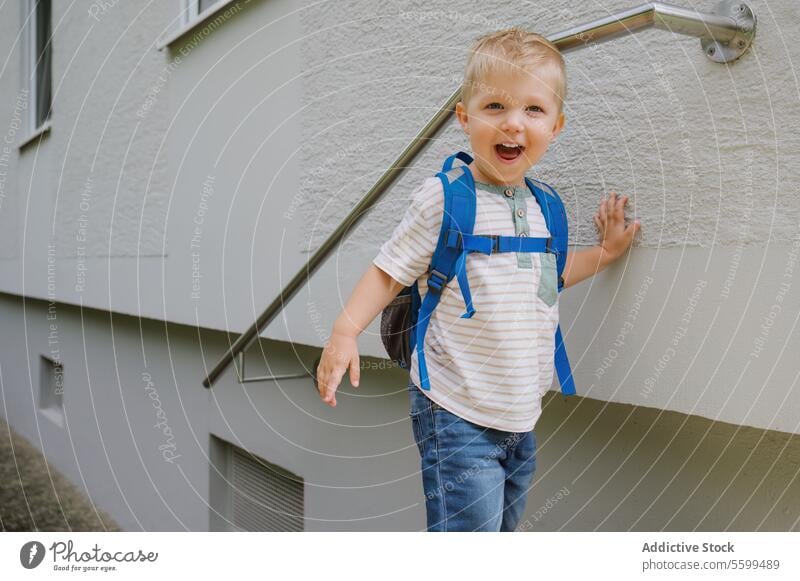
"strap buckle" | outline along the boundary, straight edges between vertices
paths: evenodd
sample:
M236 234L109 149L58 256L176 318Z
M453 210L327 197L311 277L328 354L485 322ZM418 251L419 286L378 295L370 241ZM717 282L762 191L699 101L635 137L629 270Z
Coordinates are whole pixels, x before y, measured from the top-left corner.
M500 242L500 235L487 235L486 237L491 240L491 249L490 254L497 253L500 251L499 240Z
M441 291L442 287L447 283L447 278L445 275L434 269L433 268L430 272L428 279L428 286L429 290L437 294Z
M463 247L463 235L461 231L456 229L452 229L448 231L447 245L455 248L460 251Z

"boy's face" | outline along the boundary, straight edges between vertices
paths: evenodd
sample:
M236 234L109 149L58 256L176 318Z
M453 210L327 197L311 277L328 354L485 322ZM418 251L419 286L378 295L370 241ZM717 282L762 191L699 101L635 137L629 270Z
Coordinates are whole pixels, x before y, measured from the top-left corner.
M543 156L552 140L560 133L564 123L564 114L559 112L558 98L555 92L555 79L547 78L553 74L538 76L534 73L523 71L513 75L503 72L491 72L475 84L468 108L460 101L456 106L456 115L471 143L474 160L469 166L476 180L499 185L523 185L526 172ZM514 148L503 148L502 144L523 146Z

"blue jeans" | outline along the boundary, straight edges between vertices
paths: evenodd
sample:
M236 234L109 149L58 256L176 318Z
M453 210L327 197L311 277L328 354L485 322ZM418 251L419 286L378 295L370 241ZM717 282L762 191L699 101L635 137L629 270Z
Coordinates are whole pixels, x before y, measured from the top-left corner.
M423 488L425 496L428 531L514 531L522 515L535 469L536 442L533 432L507 432L474 424L452 413L431 400L411 381L408 386L410 401L410 415L414 437L421 456Z

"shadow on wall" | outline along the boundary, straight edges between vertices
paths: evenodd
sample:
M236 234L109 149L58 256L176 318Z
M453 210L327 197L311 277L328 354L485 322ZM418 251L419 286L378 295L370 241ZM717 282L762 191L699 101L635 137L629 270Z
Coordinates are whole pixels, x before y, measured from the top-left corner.
M537 470L520 530L563 531L800 531L800 435L736 425L670 411L583 398L563 399L559 392L549 391L543 399L543 414L536 426Z

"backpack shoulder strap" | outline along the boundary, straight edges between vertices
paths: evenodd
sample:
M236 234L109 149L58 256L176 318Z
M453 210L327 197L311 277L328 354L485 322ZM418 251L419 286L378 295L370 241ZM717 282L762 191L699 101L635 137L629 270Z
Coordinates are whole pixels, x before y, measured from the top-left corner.
M431 316L439 302L443 288L454 276L458 276L461 289L464 295L467 311L463 316L471 317L474 312L466 278L465 258L466 251L446 245L447 232L454 229L466 234L472 234L474 226L476 209L476 195L473 177L466 165L452 170L452 163L457 158L468 164L473 160L466 154L459 152L446 160L441 171L437 175L443 184L444 204L442 220L438 241L428 271L428 289L419 309L415 331L414 346L417 353L421 388L428 391L430 387L424 353L424 339Z
M455 155L444 161L443 170L437 174L442 183L444 194L444 204L442 221L437 246L434 252L429 270L430 273L436 272L447 276L439 288L451 280L455 272L454 267L460 251L446 245L447 233L452 229L458 230L465 234L472 234L474 227L476 208L476 196L474 180L472 175L466 165L452 170L448 169Z
M544 215L547 228L550 232L552 241L551 248L556 256L558 283L558 292L563 291L563 272L565 267L568 248L568 223L565 209L562 201L554 188L544 182L525 177L526 183L539 204ZM559 323L556 329L554 362L562 393L565 397L577 394L571 368Z
M558 292L563 291L563 272L565 267L568 250L568 222L566 212L562 200L553 187L544 182L525 177L526 183L540 206L545 218L545 222L551 236L551 247L556 257L558 280Z
M442 173L447 173L451 170L456 159L461 160L466 166L473 162L473 158L466 153L460 151L447 158L443 164Z

